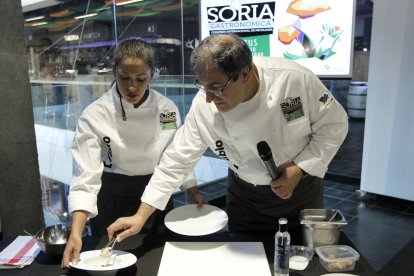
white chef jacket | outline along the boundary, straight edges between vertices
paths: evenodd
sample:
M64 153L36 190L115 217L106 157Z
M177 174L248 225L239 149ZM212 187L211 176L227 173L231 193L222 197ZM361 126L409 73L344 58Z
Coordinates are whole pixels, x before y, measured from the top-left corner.
M74 162L74 169L68 200L70 212L77 210L87 210L93 218L97 213L97 195L101 186L101 177L103 171L131 176L152 174L161 157L163 151L171 141L176 131L181 125L181 118L177 107L173 102L151 88L147 99L137 108L123 99L123 104L127 119L123 122L120 98L115 85L109 91L88 106L82 113L79 119L73 144L71 149ZM191 171L189 176L181 182L183 188L188 188L196 185L195 175Z
M208 147L220 157L228 160L228 165L241 179L256 185L270 185L271 177L257 151L257 142L266 141L271 149L276 166L292 162L311 175L323 178L328 165L344 140L348 130L348 118L346 112L316 76L308 70L294 62L279 58L254 57L254 62L257 67L260 80L259 88L255 96L227 112L220 112L213 103L206 103L206 94L200 91L196 95L183 126L177 133L172 144L168 147L159 165L156 169L140 201L142 201L162 210L167 203L172 190L179 185L181 177L186 171L190 171ZM289 118L289 108L304 114L294 119ZM227 93L237 93L237 91L231 91Z

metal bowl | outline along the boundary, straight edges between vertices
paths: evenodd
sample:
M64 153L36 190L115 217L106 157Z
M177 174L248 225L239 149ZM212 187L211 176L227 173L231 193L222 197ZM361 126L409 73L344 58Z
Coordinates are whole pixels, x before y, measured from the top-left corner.
M61 223L49 226L48 226L41 229L37 232L35 236L37 243L41 249L44 253L51 257L62 257L68 239L70 235L71 227L71 223ZM85 240L89 232L86 225L82 232L82 239Z

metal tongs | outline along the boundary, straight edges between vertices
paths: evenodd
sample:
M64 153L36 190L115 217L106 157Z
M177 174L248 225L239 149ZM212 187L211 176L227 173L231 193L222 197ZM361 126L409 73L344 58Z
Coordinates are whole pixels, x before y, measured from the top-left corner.
M116 234L101 250L100 256L104 258L106 258L110 257L113 249L117 241L118 234Z

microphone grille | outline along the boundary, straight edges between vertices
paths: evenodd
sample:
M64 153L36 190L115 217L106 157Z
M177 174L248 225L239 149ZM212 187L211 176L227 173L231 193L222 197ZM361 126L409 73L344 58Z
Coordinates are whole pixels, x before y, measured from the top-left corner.
M257 144L257 148L259 155L262 160L266 161L272 158L272 153L270 148L267 142L263 141L262 141Z

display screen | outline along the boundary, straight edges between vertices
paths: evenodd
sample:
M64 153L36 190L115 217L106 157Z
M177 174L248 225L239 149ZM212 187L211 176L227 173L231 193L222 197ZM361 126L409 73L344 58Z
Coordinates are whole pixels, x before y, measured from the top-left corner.
M241 36L248 44L254 55L280 57L292 60L308 68L321 78L351 78L352 72L353 41L355 6L355 0L278 0L274 1L246 0L200 0L200 12L201 40L210 34L235 33Z

